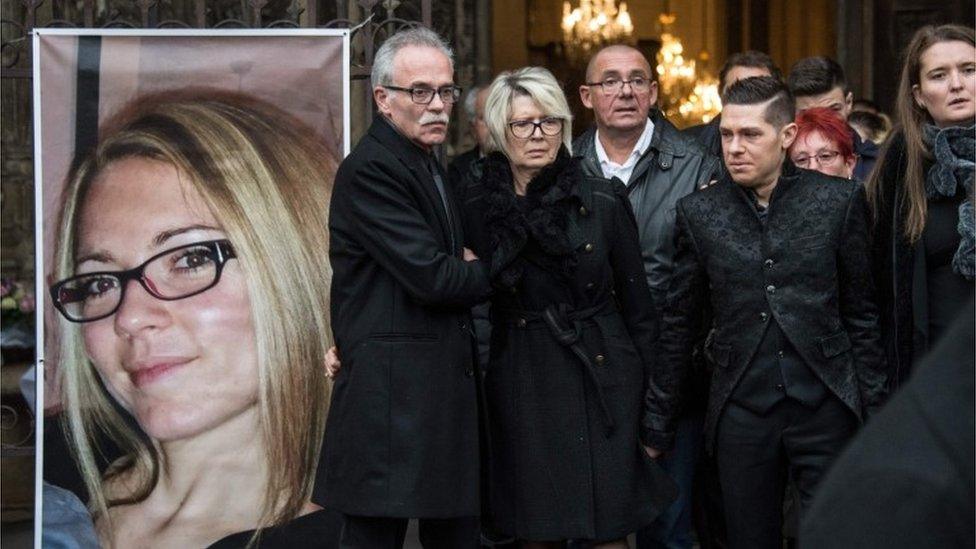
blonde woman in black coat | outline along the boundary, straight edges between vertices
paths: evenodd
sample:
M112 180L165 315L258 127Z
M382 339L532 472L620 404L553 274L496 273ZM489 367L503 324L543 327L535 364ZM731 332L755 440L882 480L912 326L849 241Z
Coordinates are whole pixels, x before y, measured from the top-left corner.
M491 86L484 116L491 132L492 153L483 160L482 177L462 187L466 242L489 265L493 294L491 302L491 357L485 381L490 426L489 523L496 529L521 541L524 547L553 547L568 539L590 539L596 547L627 547L626 536L652 521L674 499L675 487L652 458L671 445L669 418L673 395L669 380L656 377L653 357L659 322L644 276L636 225L622 183L583 175L578 158L570 157L571 115L560 85L546 68L531 67L500 75Z

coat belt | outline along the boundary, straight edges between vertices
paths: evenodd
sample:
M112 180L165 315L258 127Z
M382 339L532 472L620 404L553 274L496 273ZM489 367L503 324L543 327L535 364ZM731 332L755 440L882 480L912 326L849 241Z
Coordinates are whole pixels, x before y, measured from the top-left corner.
M614 430L615 424L599 381L596 368L582 344L581 339L583 321L602 314L611 312L615 309L610 301L585 309L573 309L567 304L551 305L541 311L531 311L504 309L493 312L493 320L524 326L530 322L543 321L557 342L571 351L579 359L588 378L593 385L602 414L604 423L608 432Z

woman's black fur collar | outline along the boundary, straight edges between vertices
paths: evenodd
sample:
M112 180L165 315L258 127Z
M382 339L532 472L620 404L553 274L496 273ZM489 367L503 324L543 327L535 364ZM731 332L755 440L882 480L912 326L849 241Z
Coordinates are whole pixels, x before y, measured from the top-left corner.
M579 187L583 174L579 159L571 157L565 149L561 148L554 162L541 170L528 184L525 198L527 206L524 211L519 207L514 190L513 177L508 159L502 153L496 152L485 158L482 184L486 197L485 218L491 254L490 261L490 274L494 283L506 287L513 287L521 279L526 259L561 277L569 277L577 263L576 250L581 240L572 213L580 204ZM536 245L522 253L530 236Z

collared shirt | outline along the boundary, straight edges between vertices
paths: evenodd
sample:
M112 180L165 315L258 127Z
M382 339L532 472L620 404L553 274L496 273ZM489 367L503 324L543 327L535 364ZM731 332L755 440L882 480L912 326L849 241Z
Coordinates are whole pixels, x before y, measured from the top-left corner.
M623 164L619 164L610 160L600 140L599 129L594 137L594 141L596 152L604 177L608 179L615 177L621 180L625 185L629 185L632 173L637 163L647 150L651 143L654 127L653 121L647 119L644 129L634 148Z

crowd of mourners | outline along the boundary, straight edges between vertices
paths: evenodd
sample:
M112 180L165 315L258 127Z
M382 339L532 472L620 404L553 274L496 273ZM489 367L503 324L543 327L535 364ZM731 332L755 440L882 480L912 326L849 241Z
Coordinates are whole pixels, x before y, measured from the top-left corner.
M65 195L52 301L60 312L63 419L49 444L69 450L76 465L49 476L48 538L118 547L402 547L409 519L416 519L424 548L643 548L945 548L974 546L974 156L976 152L976 40L970 27L945 25L919 29L905 51L893 113L854 96L838 62L824 56L801 59L784 76L767 53L748 51L731 55L720 72L723 112L705 125L680 130L660 111L657 73L639 49L610 45L592 54L580 89L567 89L543 66L508 71L464 95L455 82L452 51L436 33L420 27L395 33L378 49L371 71L376 119L348 157L338 163L303 123L261 101L231 93L191 93L143 98L112 119L92 154L75 165ZM436 154L460 101L477 144L443 168ZM577 96L596 122L575 138L569 101ZM88 504L91 525L68 513L74 497L54 485L69 488Z

